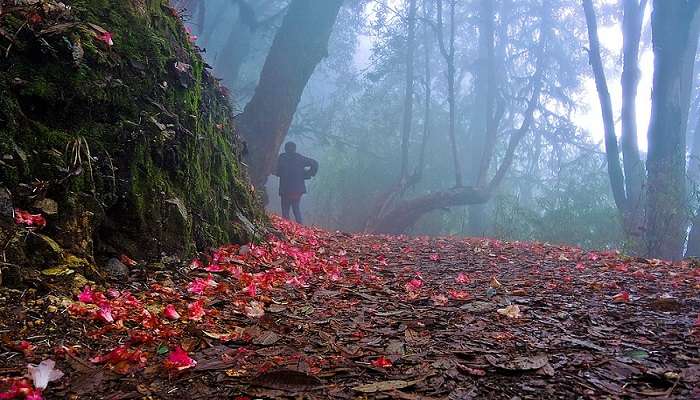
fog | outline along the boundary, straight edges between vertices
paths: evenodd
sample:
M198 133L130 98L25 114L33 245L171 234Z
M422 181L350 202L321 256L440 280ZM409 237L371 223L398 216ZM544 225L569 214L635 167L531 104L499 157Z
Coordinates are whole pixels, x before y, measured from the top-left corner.
M421 235L485 236L508 240L537 240L599 248L630 249L645 247L629 243L645 241L647 197L638 194L650 190L643 179L649 144L655 55L653 47L652 10L655 2L593 1L588 21L581 0L352 0L346 0L335 20L326 53L309 78L284 140L298 143L298 152L319 162L319 173L307 182L308 192L300 203L307 223L331 229ZM230 90L235 111L241 114L254 94L273 43L292 1L286 0L211 0L175 2L185 15L209 64ZM689 180L683 189L684 227L676 229L689 233L696 206L693 154L700 102L694 73L679 83L691 89L682 117L684 173ZM265 181L269 210L280 213L277 177L271 176ZM696 49L698 21L688 22L692 37L687 48ZM612 118L605 119L605 85L609 93ZM594 58L599 57L603 68L596 77ZM625 51L622 44L639 42L633 51ZM311 25L321 16L308 15ZM591 32L601 44L593 47Z

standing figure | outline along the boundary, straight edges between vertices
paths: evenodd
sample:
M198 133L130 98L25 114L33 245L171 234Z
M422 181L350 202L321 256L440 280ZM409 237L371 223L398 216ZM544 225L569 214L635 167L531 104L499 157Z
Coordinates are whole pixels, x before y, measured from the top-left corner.
M290 213L290 208L292 209L297 223L303 224L303 220L300 208L301 197L307 192L306 188L305 181L315 176L318 170L318 162L310 158L304 156L296 152L296 144L288 141L285 145L285 152L279 155L277 166L275 174L280 179L279 186L279 194L281 198L281 207L284 218L289 219Z

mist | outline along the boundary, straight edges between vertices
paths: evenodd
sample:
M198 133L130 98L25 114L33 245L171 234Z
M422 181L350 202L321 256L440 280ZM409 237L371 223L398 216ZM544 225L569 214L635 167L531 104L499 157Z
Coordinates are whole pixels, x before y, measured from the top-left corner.
M284 141L296 141L301 153L320 162L319 174L308 183L308 193L301 204L307 223L330 229L421 235L485 236L503 239L575 244L588 248L631 249L641 251L643 238L644 200L628 198L644 191L644 182L630 183L643 170L647 155L654 66L652 39L652 5L641 2L635 14L620 1L591 1L595 27L589 25L581 1L497 1L382 0L345 2L337 15L325 54L306 84ZM290 1L220 1L180 3L213 71L231 89L235 109L241 114L253 95L275 35L283 21ZM686 161L691 163L698 110L697 79L691 79L692 97L685 136ZM686 232L695 208L694 177L690 175L684 201ZM265 179L269 211L280 213L277 178ZM601 83L606 84L613 121L606 121L601 112ZM615 197L615 170L621 169L623 200ZM600 57L602 71L596 78L591 57ZM639 74L623 77L623 72L633 62ZM606 134L616 138L617 146L606 145ZM634 52L622 47L629 41L638 43ZM592 50L590 34L593 28L598 44ZM243 33L246 42L231 39ZM638 167L630 167L634 159L639 159ZM627 221L630 212L639 215Z

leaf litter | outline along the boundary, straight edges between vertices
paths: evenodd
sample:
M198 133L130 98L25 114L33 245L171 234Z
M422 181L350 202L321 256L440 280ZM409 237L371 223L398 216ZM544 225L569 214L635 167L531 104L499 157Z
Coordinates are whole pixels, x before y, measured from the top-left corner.
M34 291L0 290L0 398L65 398L87 396L91 398L297 398L301 394L309 398L450 398L537 399L545 393L563 398L635 398L649 396L683 399L700 397L700 299L700 266L690 261L675 263L626 257L614 252L589 252L573 247L479 239L354 235L307 228L273 217L280 235L258 244L224 246L196 259L176 262L171 269L129 259L129 277L114 288L92 282L75 290L58 287L50 296ZM60 281L60 275L44 279Z

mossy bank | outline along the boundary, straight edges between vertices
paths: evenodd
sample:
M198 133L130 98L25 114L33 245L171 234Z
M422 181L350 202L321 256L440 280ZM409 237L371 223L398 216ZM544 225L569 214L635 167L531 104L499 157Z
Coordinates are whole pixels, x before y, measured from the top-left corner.
M63 0L0 0L0 186L11 191L11 207L5 206L0 242L4 266L50 268L76 257L94 265L122 255L137 259L154 259L168 253L184 257L220 243L254 240L266 227L265 216L253 194L241 161L245 147L236 133L225 89L211 76L175 10L165 0ZM11 222L11 208L44 214L49 222L43 230L33 232ZM55 260L37 253L38 246L29 243L51 241L47 248L61 248Z

